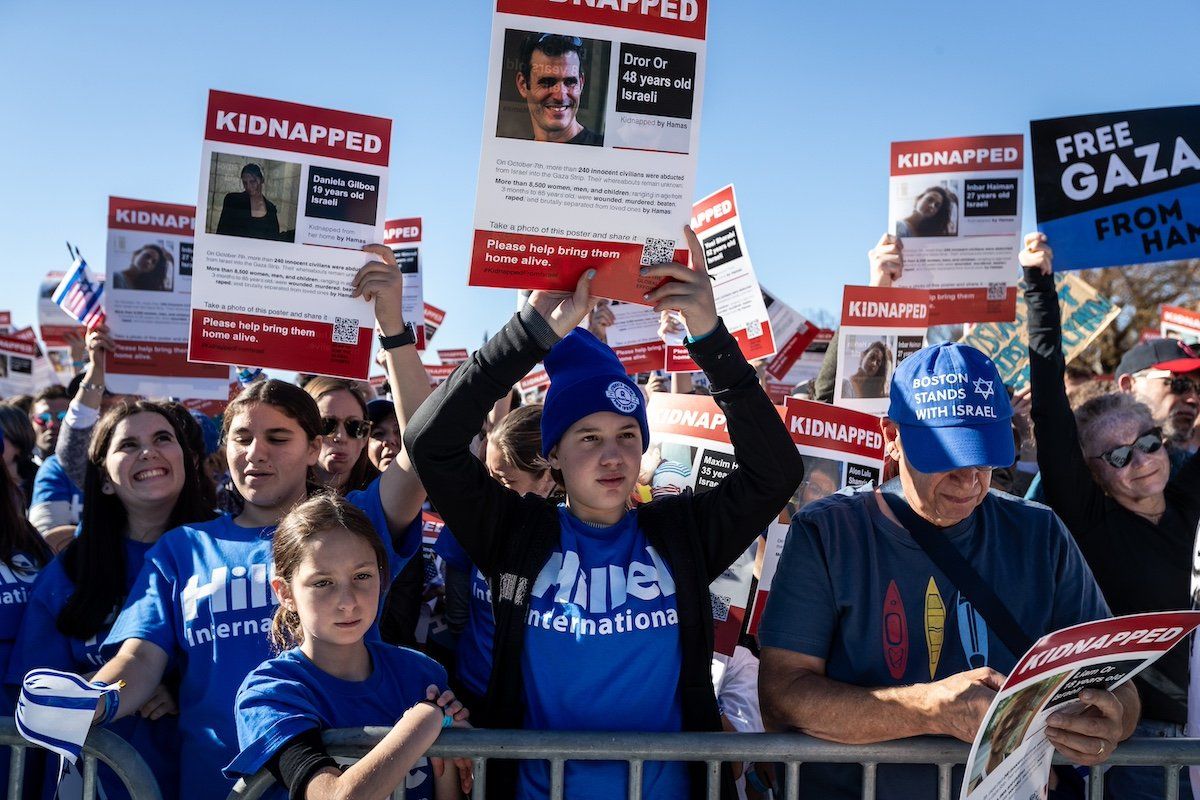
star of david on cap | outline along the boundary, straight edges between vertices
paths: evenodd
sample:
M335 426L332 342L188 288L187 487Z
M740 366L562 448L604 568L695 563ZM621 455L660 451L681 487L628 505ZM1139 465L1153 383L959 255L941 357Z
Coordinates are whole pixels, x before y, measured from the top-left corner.
M897 365L892 379L888 417L899 426L901 444L907 461L917 470L924 473L945 472L968 467L1008 467L1015 461L1015 447L1011 426L1012 408L1006 391L999 389L1004 384L993 362L979 350L956 342L946 342L919 350Z

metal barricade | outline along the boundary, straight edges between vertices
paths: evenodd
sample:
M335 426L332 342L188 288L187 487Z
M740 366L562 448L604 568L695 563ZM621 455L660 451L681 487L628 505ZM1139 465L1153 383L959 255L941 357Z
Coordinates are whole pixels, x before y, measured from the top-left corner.
M878 766L882 764L918 764L938 767L938 800L948 800L953 796L952 768L966 762L970 746L949 738L923 737L869 745L842 745L798 734L673 733L597 733L538 731L445 730L427 754L434 757L464 757L473 759L475 782L471 800L485 798L488 759L546 760L550 762L551 800L562 800L565 761L611 760L629 763L629 800L642 800L640 778L646 761L685 761L706 763L708 777L707 798L719 799L721 762L769 762L785 764L785 791L776 795L789 800L798 800L801 763L856 764L863 766L862 799L875 800ZM1179 800L1178 770L1185 765L1200 765L1200 739L1131 739L1121 744L1105 765L1161 767L1164 771L1164 799ZM388 727L330 730L322 736L331 755L341 758L360 758L389 731ZM258 800L274 783L265 770L240 783L227 800ZM1095 767L1090 770L1089 798L1095 800L1103 798L1103 767ZM404 800L403 785L392 797Z
M132 800L163 800L156 780L149 767L136 750L120 736L102 728L96 728L90 732L84 746L80 766L83 783L83 800L92 800L96 797L98 764L102 763L111 768L129 793ZM42 749L24 739L19 733L12 717L0 717L0 745L9 747L9 772L6 796L9 800L21 800L24 780L25 753Z

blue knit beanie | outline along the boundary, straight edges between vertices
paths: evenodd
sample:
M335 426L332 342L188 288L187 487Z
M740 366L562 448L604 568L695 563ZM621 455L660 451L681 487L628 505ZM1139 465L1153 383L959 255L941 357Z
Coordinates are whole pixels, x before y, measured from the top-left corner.
M580 419L597 412L610 412L631 417L637 421L641 430L643 453L649 446L649 434L644 399L637 385L626 373L624 367L611 349L586 330L577 327L553 347L543 361L551 383L545 398L541 420L542 454L547 456L567 430Z

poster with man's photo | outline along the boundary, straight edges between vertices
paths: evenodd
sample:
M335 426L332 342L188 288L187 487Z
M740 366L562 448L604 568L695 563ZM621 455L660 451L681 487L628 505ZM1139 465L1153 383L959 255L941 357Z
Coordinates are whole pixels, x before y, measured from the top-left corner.
M388 220L385 224L384 244L391 248L403 277L404 284L402 306L402 311L405 322L412 323L417 337L417 350L422 351L426 348L427 334L424 323L425 306L423 292L422 262L420 257L423 228L421 217Z
M845 488L880 482L883 468L883 442L879 419L872 415L820 402L791 397L785 400L784 420L805 466L804 478L791 500L769 528L760 561L759 576L747 631L756 635L793 516L807 505L829 496Z
M111 392L161 398L178 397L200 400L227 400L230 370L227 365L193 363L187 359L192 273L194 206L110 197L108 210L107 287L104 296L106 318L117 350L106 355L106 384Z
M889 405L891 376L900 362L923 347L930 322L929 292L915 289L845 286L841 323L838 341L838 358L834 392L834 403L843 407L875 414L885 414Z
M683 230L691 215L704 75L707 0L616 5L543 2L539 0L496 0L492 29L469 285L525 289L572 289L585 269L598 269L592 291L603 297L640 303L644 294L662 281L639 276L640 266L687 258Z
M928 289L941 324L1012 320L1016 309L1017 257L1021 244L1021 189L1024 152L1023 137L1018 134L935 139L892 143L888 232L902 240L905 271L895 286Z
M374 257L362 251L364 244L383 242L391 121L387 119L212 90L209 94L194 241L189 360L300 371L365 381L373 344L374 313L367 300L351 297L353 275Z

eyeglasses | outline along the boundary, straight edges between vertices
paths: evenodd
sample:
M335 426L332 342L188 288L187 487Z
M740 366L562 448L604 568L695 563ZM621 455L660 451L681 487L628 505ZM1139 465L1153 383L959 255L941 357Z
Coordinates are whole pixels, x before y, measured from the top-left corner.
M348 419L343 420L335 417L322 417L322 432L324 436L334 436L338 430L339 426L343 428L348 438L355 439L362 439L367 437L371 428L370 420Z
M1195 380L1182 376L1174 376L1170 378L1163 378L1168 384L1170 393L1178 395L1183 395L1190 392L1200 394L1200 387Z
M32 417L33 424L43 427L47 427L53 422L61 423L66 415L66 411L61 411L56 413L44 412L38 414Z
M583 42L580 37L548 33L543 33L537 39L535 45L535 49L549 39L553 39L560 40L574 47L579 48L583 46Z
M1162 429L1157 427L1141 433L1132 444L1115 447L1098 455L1092 457L1101 459L1116 469L1122 469L1130 463L1134 449L1146 454L1150 454L1159 451L1163 446Z

